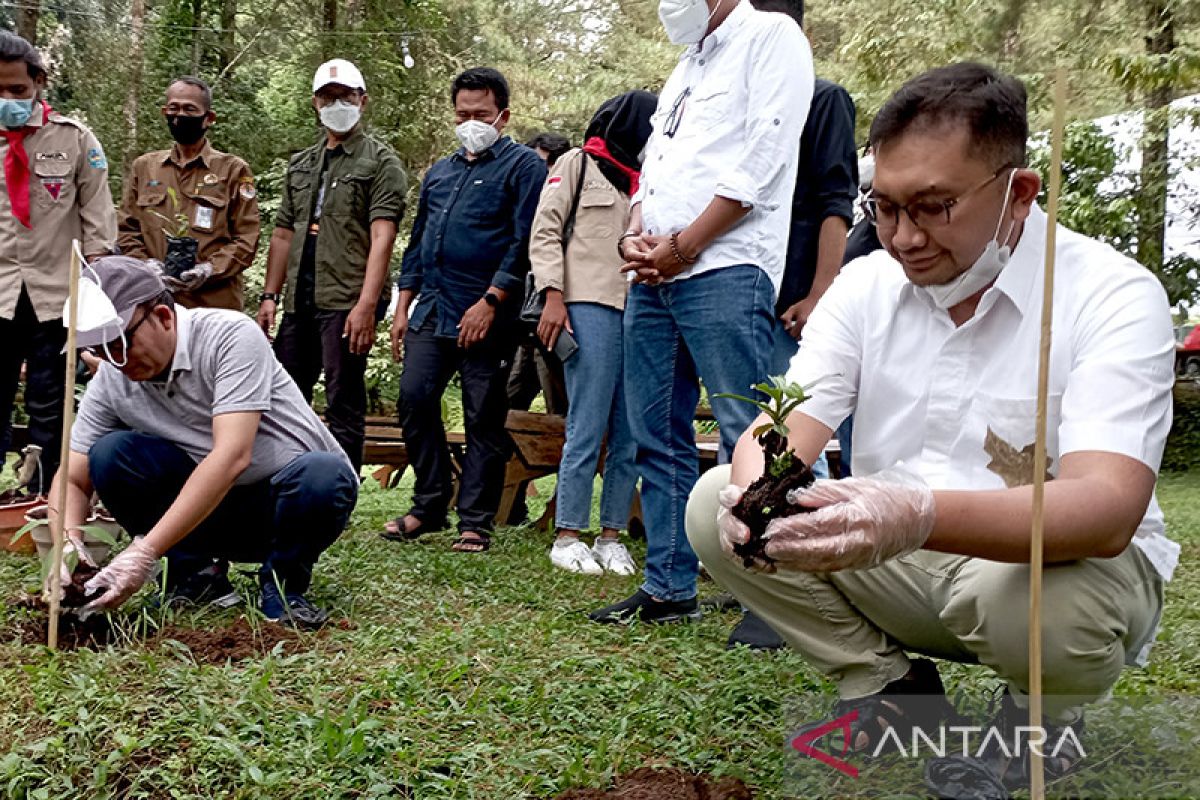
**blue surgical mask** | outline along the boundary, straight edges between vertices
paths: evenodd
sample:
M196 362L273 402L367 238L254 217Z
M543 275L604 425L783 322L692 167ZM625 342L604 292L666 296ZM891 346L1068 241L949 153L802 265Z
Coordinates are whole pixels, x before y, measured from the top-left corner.
M6 128L17 129L25 125L33 114L35 100L33 98L27 99L14 99L0 98L0 125Z

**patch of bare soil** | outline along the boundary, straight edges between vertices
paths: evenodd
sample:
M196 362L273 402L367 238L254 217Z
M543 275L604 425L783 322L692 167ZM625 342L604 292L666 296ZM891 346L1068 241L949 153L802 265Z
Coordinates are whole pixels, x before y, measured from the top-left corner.
M226 626L203 629L168 626L147 639L144 644L159 645L168 640L178 642L187 648L198 663L217 664L265 656L283 641L285 650L295 650L301 644L301 635L292 629L276 623L264 622L254 627L242 616ZM116 640L116 633L105 614L94 614L82 621L72 612L60 614L58 649L68 651L84 648L99 649ZM41 612L37 616L18 622L15 628L23 645L46 645L49 626L46 606L39 596L31 595L18 601L15 606ZM68 601L64 598L63 607L68 608Z
M661 769L643 767L614 778L614 787L608 790L586 789L571 789L557 796L554 800L752 800L754 794L740 779L728 777L715 780L705 775L694 775L675 768Z
M177 627L167 627L156 635L155 640L174 640L187 647L197 662L209 664L222 664L228 661L238 661L266 655L279 643L283 641L285 650L294 649L302 638L295 630L276 623L263 622L254 628L243 618L238 618L229 626L211 629L193 629Z

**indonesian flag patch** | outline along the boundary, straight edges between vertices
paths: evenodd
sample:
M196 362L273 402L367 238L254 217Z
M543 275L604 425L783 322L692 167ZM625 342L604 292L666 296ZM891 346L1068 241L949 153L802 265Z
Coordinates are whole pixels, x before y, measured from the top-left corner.
M562 180L562 176L553 176L548 179L547 184L547 188L553 188L560 184Z

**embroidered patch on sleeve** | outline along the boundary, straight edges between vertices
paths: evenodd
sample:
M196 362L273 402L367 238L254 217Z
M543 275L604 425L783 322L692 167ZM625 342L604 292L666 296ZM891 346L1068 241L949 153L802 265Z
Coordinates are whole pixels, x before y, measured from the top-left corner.
M547 188L554 188L560 184L562 180L562 176L553 176L548 179L547 184Z
M94 169L107 169L107 161L102 151L98 148L90 148L87 153L88 165Z

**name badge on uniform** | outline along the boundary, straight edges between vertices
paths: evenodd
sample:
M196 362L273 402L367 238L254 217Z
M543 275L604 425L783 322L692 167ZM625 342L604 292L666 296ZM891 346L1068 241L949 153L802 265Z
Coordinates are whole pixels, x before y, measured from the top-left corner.
M199 205L195 208L195 212L192 227L199 230L209 231L212 230L214 221L214 209L211 207Z

